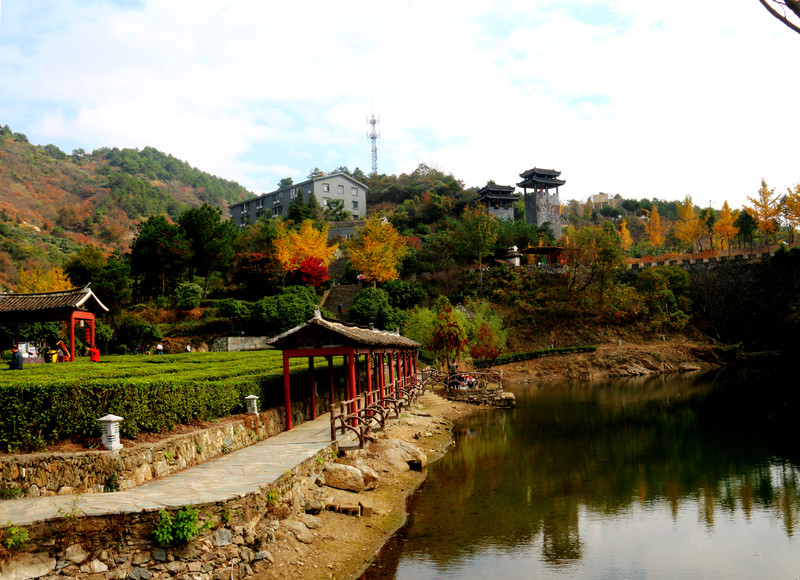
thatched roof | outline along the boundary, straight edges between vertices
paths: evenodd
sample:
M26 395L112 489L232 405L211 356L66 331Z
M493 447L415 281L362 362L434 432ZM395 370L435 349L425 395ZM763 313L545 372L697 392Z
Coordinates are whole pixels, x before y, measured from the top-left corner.
M37 314L45 315L68 312L76 310L89 311L109 311L90 289L90 284L83 287L70 290L55 292L21 294L17 293L0 293L0 318L8 315Z
M371 329L335 322L323 319L317 311L314 318L306 322L270 339L267 343L278 349L283 350L302 348L347 347L384 348L396 348L415 349L421 347L420 343L403 336L398 333Z

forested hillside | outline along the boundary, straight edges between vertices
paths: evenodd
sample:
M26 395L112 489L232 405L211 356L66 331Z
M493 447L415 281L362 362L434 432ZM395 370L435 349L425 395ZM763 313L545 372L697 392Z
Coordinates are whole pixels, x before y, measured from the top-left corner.
M89 153L79 149L67 154L54 145L41 146L30 144L25 135L13 132L7 125L0 128L0 264L0 281L15 281L18 268L58 266L81 246L92 243L110 250L128 251L138 225L151 215L165 214L174 220L185 210L205 203L221 209L253 194L237 183L216 177L192 167L186 163L150 147L139 151L134 149L102 148Z

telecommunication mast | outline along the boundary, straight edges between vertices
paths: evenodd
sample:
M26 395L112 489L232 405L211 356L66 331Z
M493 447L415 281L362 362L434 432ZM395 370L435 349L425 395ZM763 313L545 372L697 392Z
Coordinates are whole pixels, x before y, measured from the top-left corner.
M372 129L366 134L371 141L372 163L372 174L376 176L378 172L377 159L377 141L380 135L377 129L377 126L379 122L379 118L377 118L374 113L367 119Z

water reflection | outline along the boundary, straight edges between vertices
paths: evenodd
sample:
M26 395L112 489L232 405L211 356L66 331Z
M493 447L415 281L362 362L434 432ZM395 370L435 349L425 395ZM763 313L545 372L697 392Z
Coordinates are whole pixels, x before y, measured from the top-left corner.
M800 406L795 395L785 388L788 377L778 372L730 372L700 376L659 377L640 380L539 386L514 385L519 407L511 412L491 412L467 418L457 430L455 448L434 467L425 488L413 500L409 526L366 577L498 577L527 577L534 568L540 574L565 572L593 577L669 577L674 574L717 572L731 565L730 574L763 573L763 559L756 564L708 561L707 555L717 550L743 550L768 539L771 552L787 550L795 537L800 499L793 429ZM793 552L780 563L800 568L800 562ZM662 561L674 549L674 562Z

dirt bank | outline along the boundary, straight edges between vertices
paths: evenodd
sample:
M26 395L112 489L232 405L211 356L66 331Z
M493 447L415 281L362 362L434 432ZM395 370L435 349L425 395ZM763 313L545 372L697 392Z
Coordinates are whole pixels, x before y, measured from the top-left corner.
M585 380L632 376L639 376L696 370L707 370L719 366L721 362L712 345L700 343L681 337L638 343L625 342L602 345L594 352L557 355L504 365L496 367L503 370L505 381L548 381L581 379Z
M412 445L425 454L425 462L435 461L444 454L451 442L451 430L453 422L476 410L475 406L447 401L429 392L421 397L420 405L405 412L400 420L391 422L385 431L379 433L376 440L365 450L348 449L338 463L361 466L364 462L372 467L379 477L376 488L358 493L323 488L331 501L366 506L369 514L359 517L325 510L317 515L319 527L313 529L304 542L294 533L281 533L281 529L289 529L284 521L278 529L275 542L270 545L269 549L274 562L254 573L253 578L286 580L343 579L357 578L374 559L383 545L406 521L406 500L423 482L427 473L427 466L420 469L398 467L398 462L388 459L393 443L399 440Z

